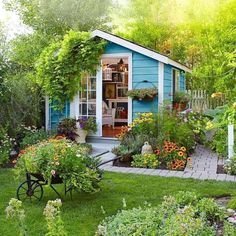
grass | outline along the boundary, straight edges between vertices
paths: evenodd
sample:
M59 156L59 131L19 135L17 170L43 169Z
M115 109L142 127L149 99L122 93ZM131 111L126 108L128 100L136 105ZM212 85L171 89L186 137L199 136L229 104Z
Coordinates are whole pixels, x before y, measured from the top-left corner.
M100 221L106 216L102 214L101 205L105 210L107 215L111 215L117 212L117 210L122 208L122 199L125 198L127 203L127 207L131 208L135 206L141 205L146 201L154 205L158 205L161 201L163 196L176 193L181 190L196 191L202 196L207 196L236 195L235 183L208 181L201 181L190 179L169 178L139 175L112 173L106 172L101 183L102 191L93 195L74 192L72 200L65 198L62 209L62 214L66 229L70 236L82 236L93 235ZM10 198L14 197L19 181L14 179L13 171L8 169L0 169L0 235L9 236L16 235L15 225L6 219L4 210L8 203ZM24 206L27 216L27 225L30 236L35 236L44 235L46 230L45 222L42 213L47 201L58 197L46 186L44 196L40 203L35 204L29 203ZM56 186L60 191L62 191L62 186Z

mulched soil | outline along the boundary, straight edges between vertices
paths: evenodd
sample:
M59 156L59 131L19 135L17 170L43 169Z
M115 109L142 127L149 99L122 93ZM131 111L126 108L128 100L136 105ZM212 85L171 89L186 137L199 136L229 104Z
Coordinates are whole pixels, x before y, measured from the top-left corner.
M218 165L217 168L217 172L215 173L220 174L227 174L225 170L224 169L223 165Z
M131 161L122 161L118 159L117 158L114 162L113 160L113 166L122 167L132 167L131 165ZM156 169L168 170L164 164L162 164ZM178 171L183 171L184 169L182 170L175 170Z

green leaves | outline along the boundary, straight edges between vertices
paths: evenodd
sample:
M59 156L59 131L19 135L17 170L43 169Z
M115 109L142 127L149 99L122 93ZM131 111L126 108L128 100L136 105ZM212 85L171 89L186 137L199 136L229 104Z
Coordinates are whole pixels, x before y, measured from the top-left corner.
M59 41L53 43L43 51L36 65L38 83L41 85L48 96L58 101L58 108L60 109L63 107L64 103L67 98L72 100L75 95L80 88L80 82L81 78L84 73L93 74L96 72L97 66L99 63L100 57L103 52L105 42L102 40L91 38L89 33L85 32L79 32L71 31L64 36L63 40Z

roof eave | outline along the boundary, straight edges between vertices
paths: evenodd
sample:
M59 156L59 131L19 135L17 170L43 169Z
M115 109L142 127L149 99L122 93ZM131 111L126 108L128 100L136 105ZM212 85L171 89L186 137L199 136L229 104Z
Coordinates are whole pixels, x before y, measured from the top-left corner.
M190 73L193 71L192 70L185 66L165 56L153 51L146 48L130 42L126 40L111 34L105 32L100 30L96 30L92 32L92 37L99 37L117 44L125 47L132 50L137 52L154 59L159 61L165 64L169 64L182 70Z

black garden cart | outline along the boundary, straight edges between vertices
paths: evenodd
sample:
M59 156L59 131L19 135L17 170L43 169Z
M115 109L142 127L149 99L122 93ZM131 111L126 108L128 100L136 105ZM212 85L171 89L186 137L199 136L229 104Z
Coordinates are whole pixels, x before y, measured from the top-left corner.
M52 178L50 184L44 178L41 174L37 173L32 173L26 172L26 181L25 181L18 186L16 196L17 194L17 199L22 201L26 201L28 200L32 202L39 201L42 199L44 191L43 190L43 186L45 185L49 185L54 192L61 198L61 196L54 186L56 184L64 184L64 190L65 196L68 192L72 198L72 187L71 185L67 185L66 182L64 182L62 178L61 179L58 175L52 176Z

